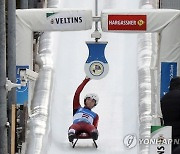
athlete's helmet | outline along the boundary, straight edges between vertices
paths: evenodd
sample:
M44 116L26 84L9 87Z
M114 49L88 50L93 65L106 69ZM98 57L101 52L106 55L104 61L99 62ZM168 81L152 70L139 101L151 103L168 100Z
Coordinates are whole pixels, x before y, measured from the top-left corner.
M95 107L98 103L99 99L98 95L93 93L91 93L87 94L84 98L84 103L86 99L86 98L90 98L95 100Z

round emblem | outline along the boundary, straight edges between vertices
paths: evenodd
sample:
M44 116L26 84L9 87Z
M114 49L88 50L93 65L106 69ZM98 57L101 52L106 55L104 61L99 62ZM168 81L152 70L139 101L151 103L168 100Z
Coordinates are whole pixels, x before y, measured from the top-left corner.
M129 149L130 149L136 146L137 142L137 140L136 135L130 134L131 135L126 135L123 141L126 148Z
M143 20L138 20L138 22L137 22L139 26L141 26L145 23L144 22Z
M104 72L104 68L102 64L99 62L95 62L91 64L89 68L91 74L95 76L99 76Z

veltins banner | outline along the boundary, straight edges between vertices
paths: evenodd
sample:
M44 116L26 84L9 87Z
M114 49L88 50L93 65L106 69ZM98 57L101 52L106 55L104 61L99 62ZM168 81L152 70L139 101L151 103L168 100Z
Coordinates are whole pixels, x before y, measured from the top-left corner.
M151 126L151 137L150 150L150 154L171 154L171 150L172 138L172 127L170 126Z

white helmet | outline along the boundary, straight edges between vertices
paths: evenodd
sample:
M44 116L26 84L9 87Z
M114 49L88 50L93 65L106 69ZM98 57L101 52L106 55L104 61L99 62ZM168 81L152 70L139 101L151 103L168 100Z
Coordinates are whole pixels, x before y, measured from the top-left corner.
M95 100L95 106L98 104L99 98L97 94L93 93L91 93L87 94L84 98L84 103L87 97L88 99L88 97Z

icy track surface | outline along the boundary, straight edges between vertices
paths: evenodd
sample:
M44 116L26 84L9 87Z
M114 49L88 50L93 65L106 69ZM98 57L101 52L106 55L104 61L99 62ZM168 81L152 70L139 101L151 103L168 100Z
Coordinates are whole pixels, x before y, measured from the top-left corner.
M81 94L81 103L83 106L83 98L85 94L90 92L97 93L100 99L99 103L93 110L98 113L100 117L99 125L98 129L100 134L97 142L98 146L98 149L94 148L91 140L79 140L75 148L73 149L68 141L67 136L68 127L72 124L72 102L74 93L76 89L85 77L84 68L85 61L87 60L88 54L88 49L85 43L87 41L94 41L91 38L91 34L94 30L94 26L93 29L89 31L73 32L56 32L52 33L54 58L54 78L52 96L52 100L50 103L49 128L48 132L46 136L48 144L43 146L47 147L47 154L92 154L138 154L138 146L128 150L124 145L123 142L124 137L129 134L135 134L138 136L139 123L138 125L138 91L137 68L137 34L103 33L101 41L108 41L105 51L105 55L109 65L109 72L106 77L100 80L91 80L86 86ZM131 9L138 8L139 0L99 0L99 14L102 9ZM86 8L94 10L94 0L60 0L59 4L60 8Z

